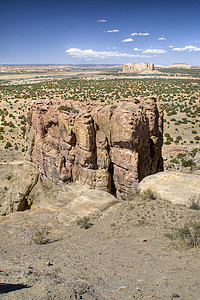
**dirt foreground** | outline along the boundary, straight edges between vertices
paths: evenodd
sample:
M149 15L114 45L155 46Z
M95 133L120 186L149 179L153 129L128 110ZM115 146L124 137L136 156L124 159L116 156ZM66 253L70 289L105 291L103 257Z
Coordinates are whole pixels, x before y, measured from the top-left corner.
M28 211L15 213L5 217L1 217L0 233L1 239L0 249L1 253L0 260L0 299L28 300L33 299L79 299L88 300L92 299L105 300L114 299L118 300L137 299L173 299L178 298L186 300L200 299L199 269L200 265L200 248L184 247L178 242L173 242L164 235L172 232L174 228L178 228L190 220L199 220L200 214L198 210L193 210L179 205L175 205L163 200L134 200L119 202L106 210L90 216L90 221L93 225L88 229L80 228L75 220L69 224L61 223L51 210L33 209ZM34 241L37 237L37 230L43 231L44 235L43 244L38 244ZM48 227L49 233L46 237L45 234Z

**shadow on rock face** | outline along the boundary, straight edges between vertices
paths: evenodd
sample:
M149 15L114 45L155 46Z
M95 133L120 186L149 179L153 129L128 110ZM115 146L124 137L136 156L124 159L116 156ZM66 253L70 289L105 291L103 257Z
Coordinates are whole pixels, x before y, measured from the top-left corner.
M23 288L28 288L31 286L27 286L22 284L16 284L4 283L0 283L0 294L2 294L12 292L18 290L25 289Z

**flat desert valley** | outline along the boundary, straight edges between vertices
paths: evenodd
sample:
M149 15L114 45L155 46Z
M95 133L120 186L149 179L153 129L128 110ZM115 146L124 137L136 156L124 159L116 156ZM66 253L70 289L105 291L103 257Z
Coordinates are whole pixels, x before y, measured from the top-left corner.
M184 194L185 185L189 180L200 181L200 67L176 67L156 66L156 73L122 73L122 65L86 65L82 66L54 65L0 65L0 206L2 213L0 220L1 251L0 262L0 299L74 299L92 300L164 299L199 300L200 296L199 272L200 264L200 196L197 185L191 188L191 193L196 190L196 197ZM89 104L96 102L110 106L114 110L121 102L139 98L155 97L159 100L164 112L164 127L162 152L165 172L176 174L177 188L183 203L175 204L163 198L158 193L135 190L123 201L108 194L98 194L98 190L75 183L66 188L52 190L46 186L45 197L40 197L43 191L41 185L35 195L35 203L27 210L5 214L3 210L4 204L8 205L13 189L17 189L16 180L20 181L24 167L24 158L27 152L26 130L27 126L26 109L30 103L50 100L63 102L68 101ZM184 174L185 181L179 178ZM70 200L70 207L67 201L67 196Z

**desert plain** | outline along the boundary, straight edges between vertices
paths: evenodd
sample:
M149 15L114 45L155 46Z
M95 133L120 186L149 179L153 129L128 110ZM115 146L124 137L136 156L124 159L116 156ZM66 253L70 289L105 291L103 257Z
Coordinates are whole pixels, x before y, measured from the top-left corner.
M101 199L100 203L93 201L98 197L98 193L79 185L69 195L72 199L71 216L67 215L62 199L58 198L57 205L51 203L51 192L60 194L56 191L49 191L48 198L41 206L34 205L28 210L1 216L0 223L1 237L0 280L0 291L2 299L124 299L169 299L178 298L187 300L200 299L199 269L200 265L199 239L199 221L200 214L199 205L200 197L183 199L183 203L176 205L163 199L159 195L143 194L136 191L125 201L119 201L111 195ZM122 66L50 66L5 66L0 66L0 181L0 205L8 197L14 178L19 177L23 169L24 156L26 152L26 106L31 101L51 99L56 100L68 100L88 102L97 101L114 106L122 100L153 96L158 97L164 111L164 137L163 149L164 169L170 172L175 171L200 177L200 68L166 68L159 66L156 74L143 74L121 73ZM192 222L197 225L195 241L191 241L185 231L195 229L184 225ZM77 221L83 220L84 216L90 218L83 223ZM191 201L191 206L184 206L186 201ZM84 203L82 195L86 197ZM91 205L89 210L88 201Z

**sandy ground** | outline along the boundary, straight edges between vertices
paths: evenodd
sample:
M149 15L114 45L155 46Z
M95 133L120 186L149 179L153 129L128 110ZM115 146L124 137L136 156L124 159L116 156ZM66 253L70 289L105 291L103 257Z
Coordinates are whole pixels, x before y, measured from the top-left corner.
M175 206L168 202L157 199L146 201L138 200L120 203L112 207L107 211L101 212L99 216L91 216L90 220L94 225L86 230L80 227L74 222L68 225L60 223L52 211L33 209L23 212L15 213L5 217L1 217L0 234L1 238L0 275L0 299L91 299L106 300L114 299L118 300L137 299L173 299L179 296L180 299L189 300L200 299L199 269L200 265L200 248L185 248L181 244L168 239L164 234L172 232L173 228L178 228L190 220L199 220L200 212L181 206ZM47 227L49 231L47 244L36 244L34 240L36 236L37 229L42 230Z

